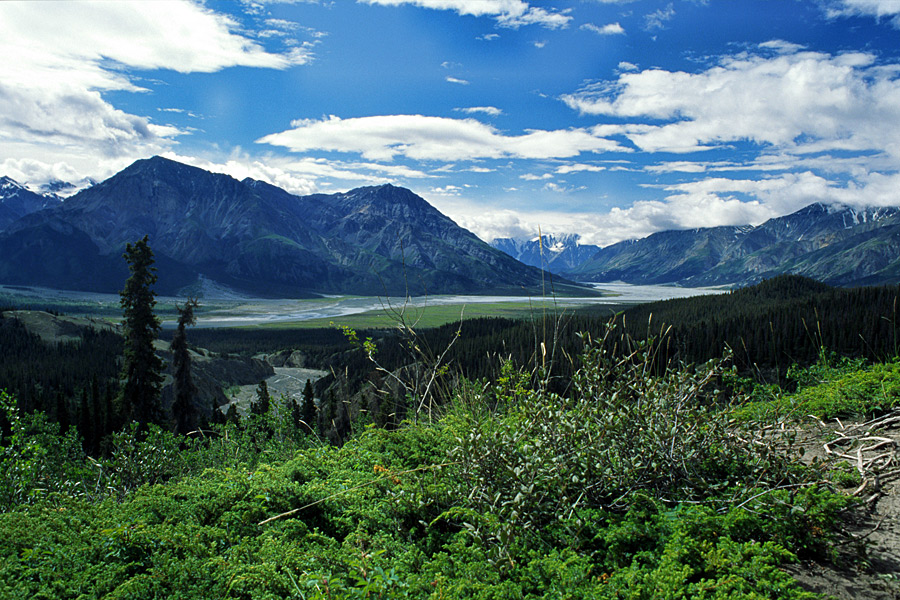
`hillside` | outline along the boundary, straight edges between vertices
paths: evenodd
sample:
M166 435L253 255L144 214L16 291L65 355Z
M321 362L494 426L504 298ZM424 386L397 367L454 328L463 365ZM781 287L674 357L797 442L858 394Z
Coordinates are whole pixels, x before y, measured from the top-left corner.
M389 185L360 188L346 193L300 197L256 180L242 181L158 157L138 161L112 177L69 198L59 206L23 216L0 232L0 282L90 291L116 292L127 274L121 256L124 245L148 235L156 257L159 276L158 293L173 294L196 287L201 277L251 294L299 297L315 294L360 294L364 295L511 292L539 289L541 271L524 265L479 240L410 191Z
M0 310L0 352L4 357L0 370L0 388L16 395L22 407L28 410L44 410L58 420L77 423L80 432L84 424L78 421L84 411L97 412L104 402L110 402L118 389L121 366L122 340L117 327L106 322L92 319L50 314L44 311ZM216 354L194 346L190 351L193 379L198 391L193 402L206 420L213 420L213 409L227 404L229 400L223 390L236 385L255 385L274 373L273 368L264 361L249 357ZM156 352L163 358L166 369L161 398L164 409L169 410L174 398L171 358L168 342L156 341ZM61 414L61 406L65 407L66 415ZM96 415L98 425L104 420Z
M192 440L152 427L145 437L126 429L109 437L109 453L86 458L73 434L64 435L40 413L17 413L11 398L0 391L0 406L7 424L0 442L0 597L75 599L92 593L119 597L242 598L478 598L699 598L814 600L808 591L887 600L897 596L891 575L897 546L897 486L877 460L898 447L896 432L882 430L900 417L893 412L874 422L868 418L876 407L867 401L857 408L858 423L845 418L837 426L745 416L748 396L720 385L732 375L725 362L660 369L652 363L660 346L630 345L630 360L621 360L614 337L598 336L582 353L574 385L563 398L531 379L528 367L509 366L495 379L461 387L439 415L413 411L415 418L390 431L356 420L344 445L331 447L275 410L212 427L205 438ZM863 368L800 371L807 380L824 374L839 381L827 388L850 393L879 383L893 394L900 386L897 363ZM814 380L794 396L768 391L785 406L822 393ZM860 470L826 454L829 447L848 454L860 448ZM851 498L863 489L873 511ZM878 453L860 445L877 433Z
M604 248L579 267L565 271L565 275L583 281L621 281L637 284L654 284L671 283L688 286L731 285L744 286L783 274L795 274L842 286L900 283L900 209L890 207L857 209L850 207L815 203L789 215L772 219L758 226L704 228L691 230L659 232L643 239L618 243Z

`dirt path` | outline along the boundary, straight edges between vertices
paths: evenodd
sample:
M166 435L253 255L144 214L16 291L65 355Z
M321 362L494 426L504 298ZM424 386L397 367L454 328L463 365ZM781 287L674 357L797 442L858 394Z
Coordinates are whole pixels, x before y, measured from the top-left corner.
M849 423L836 420L812 425L801 433L807 461L815 457L821 460L844 461L863 476L863 484L852 490L864 503L846 525L849 533L863 544L864 551L861 558L851 542L841 547L841 561L847 566L839 567L809 561L791 566L787 569L805 589L841 600L900 600L900 463L900 411L881 419L883 424Z

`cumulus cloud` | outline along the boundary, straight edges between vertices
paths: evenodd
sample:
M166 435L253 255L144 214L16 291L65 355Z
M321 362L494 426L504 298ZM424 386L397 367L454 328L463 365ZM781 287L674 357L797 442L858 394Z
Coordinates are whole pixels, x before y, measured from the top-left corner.
M65 162L50 163L34 159L27 158L23 159L8 158L0 162L0 172L35 191L40 193L40 187L51 182L60 181L74 184L82 180L82 176L80 172Z
M487 243L499 238L510 238L527 239L536 238L539 230L544 234L557 235L583 230L584 224L596 220L596 215L585 213L569 213L554 211L537 211L517 210L495 207L488 207L459 198L436 194L427 198L434 206L452 218L456 223L472 232Z
M618 22L601 26L590 23L583 24L580 28L584 30L591 31L600 35L617 35L626 34L624 29Z
M833 203L862 206L895 206L897 202L896 190L900 188L900 173L872 173L850 183L838 183L810 171L755 178L736 179L718 176L707 177L693 181L657 186L664 194L663 199L638 201L627 207L616 207L602 214L577 212L512 210L499 207L515 201L499 199L490 207L463 199L435 198L433 203L457 222L486 241L501 237L527 238L535 236L539 226L543 232L556 234L573 233L580 235L582 243L605 246L626 240L642 238L659 231L721 226L757 225L769 219L794 212L814 202ZM558 191L552 185L548 184L546 192Z
M896 190L900 184L900 174L872 173L860 181L840 185L812 172L806 171L756 179L735 179L723 177L711 177L689 182L661 186L667 195L661 200L638 201L626 208L614 208L605 214L592 216L571 231L581 234L584 242L603 246L629 239L638 239L659 231L702 227L756 225L769 219L794 212L814 202L863 206L891 206L897 204Z
M308 157L299 158L272 156L252 156L240 151L220 160L209 159L167 152L162 155L173 160L214 172L227 174L239 180L249 177L275 185L295 194L302 195L326 191L344 190L362 185L397 184L409 180L425 179L431 177L422 171L399 165L388 165L365 162L347 162Z
M625 151L618 143L586 129L546 130L532 130L520 135L506 135L494 128L473 119L456 119L418 115L386 115L344 119L334 116L319 120L299 120L292 123L292 129L263 137L256 142L286 147L295 152L318 150L359 153L368 160L391 160L396 156L402 156L410 159L448 161L506 157L542 159L571 157L586 152Z
M553 11L538 7L531 6L523 0L357 0L364 3L391 6L409 4L425 8L441 10L452 10L462 15L468 15L478 17L484 16L491 17L502 27L516 28L521 26L534 24L553 29L565 28L571 20L571 16L562 12Z
M149 155L170 147L175 136L184 133L175 127L154 123L149 117L129 114L115 107L101 95L111 91L144 92L148 91L128 75L130 69L147 70L169 69L183 73L212 72L236 65L281 69L310 60L304 48L295 48L284 54L274 54L239 33L239 25L231 19L188 1L131 2L0 2L0 99L0 140L9 143L70 147L72 154L87 152L105 157Z
M622 132L643 151L693 152L743 141L796 154L832 151L877 151L900 157L900 130L884 125L900 121L900 65L877 65L872 54L856 52L835 55L802 51L784 44L770 44L757 52L726 57L718 64L699 73L678 72L655 69L620 74L617 81L591 85L562 99L571 107L585 114L606 115L634 120L630 127L623 126ZM661 124L639 123L634 119L649 119L665 122Z

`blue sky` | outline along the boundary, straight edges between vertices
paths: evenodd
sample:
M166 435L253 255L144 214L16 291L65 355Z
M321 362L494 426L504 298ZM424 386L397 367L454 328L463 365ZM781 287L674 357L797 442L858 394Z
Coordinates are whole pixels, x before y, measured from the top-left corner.
M757 223L816 202L900 206L900 0L558 0L388 0L197 2L128 2L0 2L0 146L0 173L35 187L52 180L104 179L137 159L159 154L215 171L265 180L297 193L332 192L387 182L408 187L482 238L535 236L537 231L581 234L584 241L604 245L665 229Z

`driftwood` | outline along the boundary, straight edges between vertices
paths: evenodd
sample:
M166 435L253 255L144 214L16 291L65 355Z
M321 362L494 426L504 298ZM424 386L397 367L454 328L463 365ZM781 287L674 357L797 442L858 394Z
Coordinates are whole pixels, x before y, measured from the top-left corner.
M836 439L824 443L823 448L826 456L846 460L853 464L861 479L861 484L851 495L859 496L868 489L873 494L867 500L874 501L881 492L881 485L896 478L900 473L900 461L898 455L900 443L897 438L883 436L883 430L900 424L900 410L895 410L890 413L860 424L845 426L840 420L834 419L838 426Z

